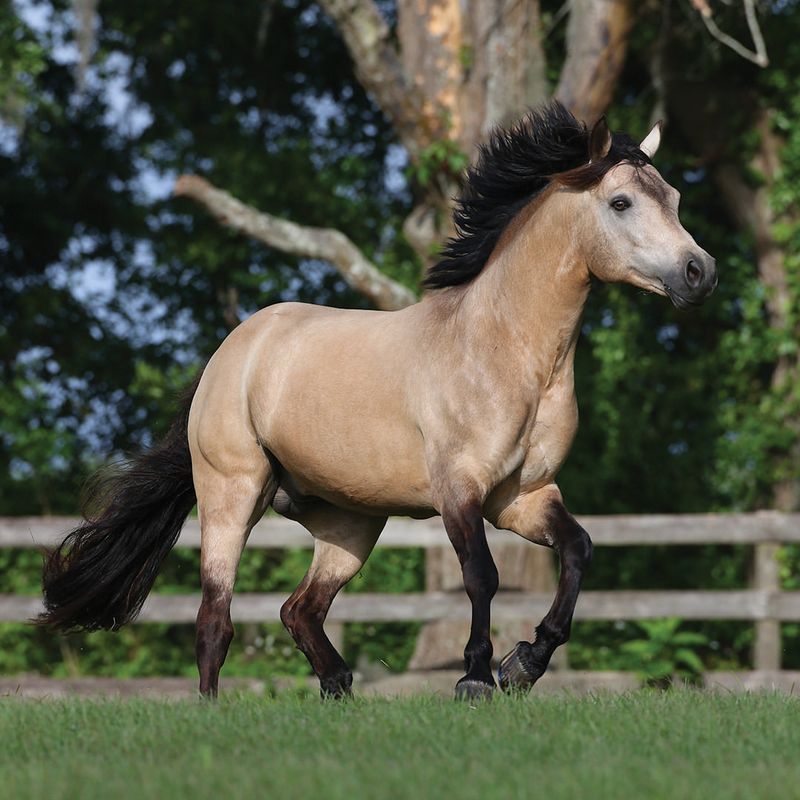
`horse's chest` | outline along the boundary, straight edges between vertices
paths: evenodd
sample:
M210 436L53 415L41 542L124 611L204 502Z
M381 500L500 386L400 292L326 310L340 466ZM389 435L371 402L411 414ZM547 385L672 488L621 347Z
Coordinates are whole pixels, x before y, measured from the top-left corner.
M577 403L571 386L564 390L559 390L546 394L539 404L535 418L529 430L526 451L521 472L521 489L531 490L552 482L563 464L572 445L578 427L578 418Z

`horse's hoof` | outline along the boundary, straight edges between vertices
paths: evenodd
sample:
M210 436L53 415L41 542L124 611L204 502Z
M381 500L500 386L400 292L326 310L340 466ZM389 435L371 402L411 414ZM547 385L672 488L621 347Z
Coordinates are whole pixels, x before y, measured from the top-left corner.
M353 678L351 673L347 672L342 672L320 680L320 695L322 700L344 700L352 698L352 686Z
M526 662L531 663L523 657L529 652L531 645L526 642L520 642L501 661L498 671L498 678L501 689L506 692L522 691L527 692L534 684L538 676L534 676Z
M328 680L320 682L320 697L322 701L333 700L341 701L349 699L353 696L351 684L347 682L338 680Z
M352 698L353 694L351 688L336 688L331 690L320 688L320 699L323 701L344 701Z
M495 685L476 680L468 679L462 679L457 684L455 688L455 699L467 701L491 701L495 689Z

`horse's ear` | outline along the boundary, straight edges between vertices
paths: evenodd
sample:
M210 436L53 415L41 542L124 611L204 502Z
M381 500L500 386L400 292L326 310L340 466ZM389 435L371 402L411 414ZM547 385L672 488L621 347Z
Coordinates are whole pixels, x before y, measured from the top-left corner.
M658 149L660 144L663 125L663 121L659 120L640 144L640 149L648 158L652 159Z
M611 147L612 139L605 115L594 124L590 136L589 149L590 161L596 161L605 157L608 153Z

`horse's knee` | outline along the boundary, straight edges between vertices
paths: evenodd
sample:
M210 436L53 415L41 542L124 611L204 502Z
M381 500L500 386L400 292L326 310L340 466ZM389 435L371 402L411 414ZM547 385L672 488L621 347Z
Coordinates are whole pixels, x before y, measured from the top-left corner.
M564 565L583 571L590 563L593 557L593 544L589 535L561 503L554 505L551 511L551 522L553 533L554 545Z
M198 658L223 661L234 637L234 627L230 619L203 623L197 626L196 635L196 651Z
M228 610L201 608L196 624L197 637L199 642L223 642L229 645L234 635L234 627Z
M579 556L583 566L585 567L589 565L593 558L593 553L594 547L591 539L589 535L582 527L580 530L580 539Z
M462 568L462 572L465 588L470 598L493 597L499 587L499 576L486 540L483 518L480 504L476 501L471 501L457 507L443 510L442 516L448 536L455 550Z
M462 566L462 570L465 589L470 599L484 597L493 598L499 587L499 573L487 547L487 552L469 556Z
M583 570L591 563L593 556L593 544L587 532L578 525L572 536L567 544L561 547L561 556L574 567Z

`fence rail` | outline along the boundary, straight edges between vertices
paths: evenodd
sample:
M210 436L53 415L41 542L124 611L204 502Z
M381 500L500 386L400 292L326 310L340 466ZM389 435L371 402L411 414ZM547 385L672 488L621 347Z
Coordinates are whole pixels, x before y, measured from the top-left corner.
M697 545L716 544L753 545L754 551L751 585L749 589L670 591L586 591L581 594L576 610L576 620L639 620L673 616L694 620L739 620L755 622L754 667L758 670L779 670L781 657L780 622L800 620L800 591L780 591L777 555L781 544L800 542L800 514L758 512L747 514L608 516L579 518L597 546ZM331 623L457 620L469 618L469 605L462 595L444 592L396 594L342 594L335 600L330 616ZM0 517L0 548L50 547L79 522L73 517ZM380 547L436 549L449 546L440 521L392 518L379 541ZM299 525L280 518L265 518L253 529L248 548L311 548L314 539ZM550 594L500 591L493 604L493 617L498 620L536 620L546 612L553 598ZM199 603L198 595L152 595L143 607L140 622L193 623ZM277 622L285 595L236 593L231 615L241 622ZM0 621L25 621L41 611L40 598L14 595L0 595ZM176 546L190 548L200 547L198 520L189 519ZM523 539L489 528L488 540L530 547Z
M748 513L665 515L623 515L578 517L578 521L588 530L596 546L740 544L785 543L800 542L800 514L788 514L770 511ZM50 546L59 542L66 532L77 525L80 520L73 517L0 517L0 548ZM440 518L420 520L391 518L378 542L378 546L396 548L449 546ZM313 537L298 524L279 517L266 517L255 526L248 541L248 548L266 549L313 547ZM197 549L200 545L200 532L197 518L187 520L177 546ZM490 542L502 540L504 544L516 543L523 548L531 545L506 531L498 531L487 524L487 535Z
M654 619L674 616L692 620L736 620L749 621L770 620L785 621L800 620L800 592L767 592L759 590L681 591L585 591L580 594L574 619L601 621ZM327 618L332 622L396 622L470 619L470 605L462 595L448 592L389 594L363 593L338 595ZM547 612L553 598L551 593L505 592L500 591L492 602L492 618L499 621L527 620L533 623ZM200 601L200 594L152 595L146 602L138 619L142 622L194 623ZM288 595L276 593L235 593L232 605L232 618L242 622L279 622L279 610ZM33 597L6 594L0 596L0 621L26 621L43 610L40 599Z

